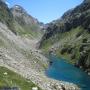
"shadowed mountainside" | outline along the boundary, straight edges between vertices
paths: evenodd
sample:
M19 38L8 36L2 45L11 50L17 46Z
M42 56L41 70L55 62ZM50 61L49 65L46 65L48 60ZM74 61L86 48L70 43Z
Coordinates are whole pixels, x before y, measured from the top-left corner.
M83 3L82 3L75 8L70 10L65 13L64 14L60 19L55 20L48 24L46 28L45 27L46 32L43 37L40 43L40 47L44 53L48 53L49 55L49 52L52 52L56 54L57 56L62 57L68 60L68 62L75 64L75 66L79 67L86 71L86 72L90 72L90 1L88 0L84 0Z

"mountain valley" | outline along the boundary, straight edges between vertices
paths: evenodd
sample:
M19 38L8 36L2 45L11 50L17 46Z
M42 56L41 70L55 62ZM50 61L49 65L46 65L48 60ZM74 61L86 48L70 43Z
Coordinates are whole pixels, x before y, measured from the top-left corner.
M10 87L17 87L21 89L19 90L32 90L33 87L38 87L38 90L80 90L79 86L75 84L63 81L59 81L48 77L45 74L46 69L48 68L50 64L48 56L51 54L53 54L59 57L66 59L66 63L67 62L74 65L79 68L83 69L87 74L90 74L90 4L89 0L85 0L79 5L75 8L68 11L59 19L53 21L47 24L44 24L40 22L35 18L28 14L26 10L22 7L20 5L16 5L11 8L8 7L6 3L1 0L0 1L0 88L4 87L5 86Z

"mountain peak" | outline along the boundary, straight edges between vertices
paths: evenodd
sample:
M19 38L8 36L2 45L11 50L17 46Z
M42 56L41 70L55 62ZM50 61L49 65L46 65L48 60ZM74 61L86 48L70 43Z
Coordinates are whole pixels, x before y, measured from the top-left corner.
M25 9L21 6L19 5L14 5L11 9L11 10L22 13L26 13Z
M16 9L20 10L23 9L22 6L18 5L14 5L13 8Z

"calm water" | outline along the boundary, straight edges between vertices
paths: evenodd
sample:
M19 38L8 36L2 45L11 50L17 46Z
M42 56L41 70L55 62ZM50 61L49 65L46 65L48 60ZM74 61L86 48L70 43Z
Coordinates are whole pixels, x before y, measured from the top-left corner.
M46 71L46 75L51 78L53 78L59 80L70 82L74 83L78 85L83 89L81 90L90 90L90 75L89 77L86 73L79 69L70 64L65 62L65 60L60 58L56 58L55 56L50 56L50 61L54 62L51 64L53 65L50 65L48 69Z

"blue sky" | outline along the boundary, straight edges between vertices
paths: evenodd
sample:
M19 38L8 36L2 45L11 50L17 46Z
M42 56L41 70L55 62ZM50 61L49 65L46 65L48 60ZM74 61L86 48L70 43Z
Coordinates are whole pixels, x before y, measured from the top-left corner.
M23 6L24 10L25 8L27 12L31 15L36 18L40 21L46 23L51 22L51 21L61 17L65 11L69 10L69 9L73 8L82 2L84 0L7 0L7 1L10 5L11 8L12 6L17 4Z

